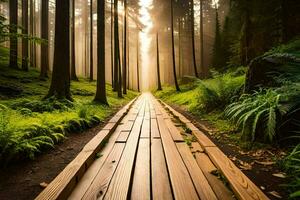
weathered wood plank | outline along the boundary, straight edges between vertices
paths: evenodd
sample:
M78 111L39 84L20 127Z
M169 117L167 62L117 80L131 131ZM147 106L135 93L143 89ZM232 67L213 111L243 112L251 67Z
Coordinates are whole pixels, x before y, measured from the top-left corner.
M194 155L195 157L199 167L200 167L206 178L210 184L215 193L218 198L218 199L227 200L232 200L234 199L233 194L224 184L224 183L210 172L217 170L217 169L209 158L203 151L203 150L199 144L199 143L195 142L193 144L192 143Z
M170 132L172 137L175 142L184 142L184 140L180 132L171 120L172 119L165 119L164 121Z
M132 185L131 198L133 200L149 200L151 196L150 193L150 139L147 139L141 138L139 142L139 145L136 160L134 171L133 181Z
M173 199L170 183L169 181L169 177L165 160L164 152L163 151L162 144L160 139L154 139L152 140L151 149L151 161L152 181L152 188L153 188L152 192L152 196L154 200L169 200Z
M158 127L157 120L155 119L151 119L151 137L154 138L160 138L160 135Z
M199 142L204 149L207 147L216 147L216 146L202 131L198 130L196 130L192 131L192 132Z
M104 165L96 176L88 189L85 193L83 197L82 197L82 200L99 199L103 199L103 195L104 195L106 191L110 181L117 166L123 151L125 144L123 143L116 143L113 148L107 159L105 161ZM81 199L79 196L73 196L74 200L79 199Z
M264 200L269 198L250 180L250 179L237 168L234 164L221 150L216 147L208 147L205 149L209 156L213 162L221 172L222 172L229 182L235 194L239 199L248 200L254 199L257 200Z
M129 131L121 131L119 136L116 141L118 143L126 143L130 133Z
M177 143L176 145L187 168L194 183L196 189L201 200L211 200L215 199L216 200L217 198L213 190L209 184L206 178L201 170L198 165L186 143Z
M109 128L105 130L100 131L83 149L73 161L69 164L66 167L36 198L38 200L47 200L62 199L66 199L70 194L84 173L91 164L94 159L95 159L96 155L106 142L106 141L113 132L117 125L116 123L109 123ZM127 103L128 108L132 106L135 101L131 101L128 105Z
M166 127L163 119L162 116L158 116L158 123L161 135L164 150L166 158L169 173L175 199L181 200L182 199L189 199L187 200L199 199L190 176L186 167L182 159L172 138L167 127Z
M132 130L128 139L122 156L118 166L112 180L110 184L107 192L105 195L104 199L127 199L128 195L133 166L140 134L142 122L143 122L143 116L139 116L136 120Z
M150 138L150 120L145 118L144 119L141 131L141 133L140 137L143 138Z

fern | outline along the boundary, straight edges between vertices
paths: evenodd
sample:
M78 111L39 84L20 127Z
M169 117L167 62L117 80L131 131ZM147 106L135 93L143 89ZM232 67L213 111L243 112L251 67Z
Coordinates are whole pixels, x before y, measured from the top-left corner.
M275 91L270 89L268 90L261 90L256 92L252 95L242 95L239 101L232 104L228 106L225 110L225 114L231 121L235 122L237 126L242 130L242 138L250 138L253 143L257 138L257 133L258 127L262 126L263 133L264 137L262 140L272 142L276 134L276 122L277 118L276 116L280 106L279 100L281 95Z

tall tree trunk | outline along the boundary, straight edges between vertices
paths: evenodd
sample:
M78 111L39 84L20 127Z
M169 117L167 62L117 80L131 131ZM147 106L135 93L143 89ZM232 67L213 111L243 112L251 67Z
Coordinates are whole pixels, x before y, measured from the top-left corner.
M101 0L97 0L97 17L98 15L97 22L97 56L98 60L97 73L97 88L96 92L95 101L100 102L104 104L108 104L107 102L106 91L105 70L105 1Z
M113 15L114 17L113 9L114 7L113 0L111 0L111 80L112 88L114 88L114 39L113 41L114 36L113 38L114 33L113 28L114 24Z
M42 14L41 33L41 38L48 41L49 37L48 32L49 32L48 28L49 24L48 20L49 12L49 0L42 0ZM40 78L44 78L48 77L49 63L49 43L47 44L43 43L41 46L41 69Z
M171 0L171 30L172 46L172 51L173 67L173 73L175 85L177 91L180 91L180 88L178 83L176 69L175 52L174 31L174 18L173 20L174 16L173 5L173 0Z
M192 51L194 71L195 75L198 78L199 77L197 67L196 59L195 44L195 30L194 25L195 21L194 12L194 0L192 0L191 17L191 26L192 42Z
M118 93L118 97L122 97L122 85L121 87L122 81L120 81L121 77L120 76L121 72L120 65L121 67L120 60L120 55L119 36L119 26L118 21L119 23L118 16L118 0L115 0L114 3L114 46L115 44L114 52L115 56L114 61L114 81L115 91L119 92Z
M51 83L49 91L47 97L55 96L58 98L66 98L72 100L71 96L70 87L70 27L70 1L56 0L56 6L55 21L60 23L55 23L55 45L54 54L53 71Z
M9 22L10 26L9 31L12 35L10 38L10 52L9 67L11 68L18 69L18 43L17 34L18 28L17 30L18 22L18 0L10 0L9 3Z
M75 53L75 0L72 0L72 17L71 34L71 46L72 44L71 51L71 80L78 81L78 79L76 74L76 70Z
M130 45L129 36L128 38L127 53L127 89L130 89L130 56L129 54L130 50ZM129 30L128 31L129 33Z
M157 85L158 83L157 87L158 86L157 90L161 91L162 89L160 75L160 63L159 48L159 38L158 31L156 37L157 53L157 82L158 80Z
M127 0L124 0L124 37L123 41L124 45L123 54L123 74L122 78L123 82L123 94L127 94Z
M201 65L200 68L202 72L202 78L208 78L209 74L209 70L207 66L204 66L204 32L203 23L204 25L203 20L203 0L200 0L200 61Z
M22 34L27 35L28 35L28 0L23 0L22 3L22 23L23 25ZM28 71L28 39L23 38L22 41L22 70L27 71Z
M139 93L140 91L140 73L139 70L140 72L139 67L139 34L137 34L137 88Z
M34 30L33 32L33 15L34 9L33 4L33 0L30 0L30 33L33 37ZM33 67L33 43L31 40L30 45L30 63Z
M90 77L90 81L93 81L93 76L94 72L93 67L94 62L93 61L93 0L90 0L90 74L89 72ZM98 29L98 24L97 27ZM97 36L98 38L98 35Z
M182 32L181 28L182 30L181 25L182 21L180 17L179 21L178 34L179 39L178 44L179 42L178 46L179 52L179 68L178 73L179 71L179 77L182 77L182 49L181 42Z
M36 13L36 0L34 0L33 3L33 36L37 36L37 29L36 18L37 20ZM33 65L36 69L37 67L37 57L36 53L37 51L37 46L35 42L33 42Z

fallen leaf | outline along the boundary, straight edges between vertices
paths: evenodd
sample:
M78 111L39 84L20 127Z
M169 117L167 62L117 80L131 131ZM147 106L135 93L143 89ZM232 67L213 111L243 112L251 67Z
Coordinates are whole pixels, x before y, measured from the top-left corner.
M273 165L276 163L272 161L254 161L258 164L265 165L266 166Z
M39 187L45 188L49 185L47 184L49 183L43 182L39 184L41 186Z
M271 174L274 176L280 178L286 178L286 174L284 173L274 173L276 174Z
M263 190L267 189L263 186L261 186L259 187Z
M273 196L278 198L281 199L282 199L282 195L281 197L279 193L275 191L271 191L271 192L268 193L272 195L273 195Z

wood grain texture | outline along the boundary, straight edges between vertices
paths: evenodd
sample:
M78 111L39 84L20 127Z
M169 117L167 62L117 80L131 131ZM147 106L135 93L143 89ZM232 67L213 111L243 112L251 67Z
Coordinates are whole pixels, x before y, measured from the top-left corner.
M217 167L224 175L226 177L235 193L235 194L239 199L248 200L264 200L269 198L251 181L251 180L238 169L230 159L226 157L222 151L216 147L207 147L206 150L210 158Z
M172 119L165 119L164 121L169 130L169 133L170 131L172 137L175 142L184 142L184 140L180 132L171 120Z
M140 135L141 127L143 120L143 116L139 116L136 120L133 128L128 139L127 143L120 161L112 180L110 184L107 192L105 195L104 199L118 199L122 200L123 199L127 199L128 195L132 172L133 170L134 161L138 144L139 137Z
M164 152L163 151L162 144L160 139L154 139L152 140L151 151L151 161L152 181L152 196L154 200L169 200L173 199L171 188L169 180L169 177L165 160Z
M150 138L150 121L151 120L147 119L144 118L143 124L142 126L141 133L140 137L143 138Z
M177 143L176 145L187 168L194 183L196 189L201 200L216 200L217 198L213 190L207 180L202 171L199 167L190 150L186 143Z
M155 119L151 119L151 130L150 128L151 133L151 137L154 138L160 138L160 135L158 126L156 118Z
M103 197L106 191L114 173L119 161L123 151L125 144L123 143L116 143L113 148L111 152L105 161L104 165L103 166L99 172L82 198L84 200L99 199L103 199ZM81 199L78 197L74 197L74 200L79 199Z
M130 133L129 131L121 131L119 136L116 141L118 143L126 143Z
M216 146L202 131L198 130L196 130L192 131L192 132L199 142L204 149L206 149L206 147L216 147Z
M133 177L132 190L130 199L135 200L150 200L151 195L150 194L150 184L151 186L150 179L150 139L146 139L142 138L141 140L140 138L139 145L136 160Z
M217 169L207 155L199 149L196 148L192 150L196 150L196 151L194 155L198 164L205 176L215 193L218 198L218 199L227 200L232 200L234 199L233 194L224 184L221 180L211 173L213 171L217 170Z
M190 176L186 167L182 159L172 138L167 127L166 127L163 119L162 116L158 116L158 123L161 135L164 150L169 173L175 199L181 200L182 199L190 200L199 199Z

